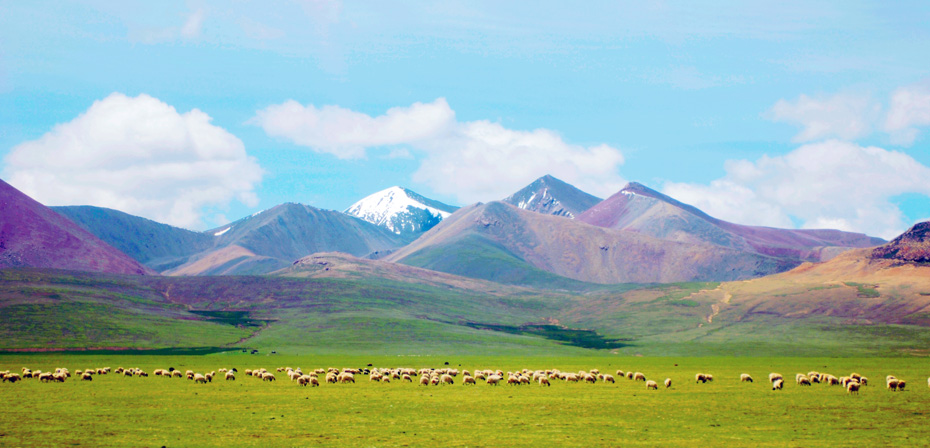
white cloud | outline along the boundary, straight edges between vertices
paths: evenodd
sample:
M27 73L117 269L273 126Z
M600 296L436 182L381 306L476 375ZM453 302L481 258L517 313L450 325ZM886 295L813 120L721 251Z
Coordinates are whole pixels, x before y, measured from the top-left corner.
M181 36L188 39L196 38L200 36L205 13L204 9L200 8L190 14L190 15L182 27L180 31Z
M398 107L390 109L383 115L376 117L336 106L325 106L318 108L312 105L304 106L292 100L260 110L250 122L260 126L271 136L280 137L319 152L329 153L343 159L360 158L366 156L366 148L422 141L445 133L455 119L454 113L442 97L431 103L416 103L409 107Z
M885 121L885 130L890 133L894 143L906 145L912 144L918 135L917 127L930 125L930 81L919 84L900 88L893 93L889 111Z
M785 122L802 126L802 131L792 139L797 142L805 142L834 137L846 140L853 140L868 135L872 130L872 126L878 119L881 109L880 105L868 96L862 95L840 93L832 96L812 98L802 94L796 101L792 102L781 99L767 112L767 116L774 121Z
M682 201L694 205L715 217L743 224L790 227L793 217L801 221L804 228L836 228L861 232L886 238L894 237L909 226L901 212L891 199L906 192L930 196L930 169L906 154L875 147L864 147L848 142L831 140L802 146L784 156L770 157L765 156L754 162L743 160L726 162L726 176L707 185L672 183L665 185L663 192Z
M188 228L202 228L202 208L211 206L224 205L235 199L253 207L258 202L253 189L262 177L262 170L254 159L247 156L243 143L228 131L212 124L210 116L197 109L179 114L173 107L145 94L133 98L114 92L102 100L97 101L86 111L71 121L57 125L39 139L16 145L6 157L3 177L25 193L46 205L93 205L112 208L165 223Z
M617 170L624 161L622 153L617 149L604 144L587 147L567 143L555 132L545 129L529 131L512 130L488 121L459 122L444 98L440 98L431 103L416 103L409 107L392 108L383 115L375 117L336 106L304 106L292 100L260 110L251 122L260 126L270 135L284 138L296 144L343 158L360 158L366 156L368 148L405 144L422 162L413 176L414 181L428 186L438 193L454 196L465 203L502 199L540 176L551 174L594 194L609 195L620 189L624 183Z

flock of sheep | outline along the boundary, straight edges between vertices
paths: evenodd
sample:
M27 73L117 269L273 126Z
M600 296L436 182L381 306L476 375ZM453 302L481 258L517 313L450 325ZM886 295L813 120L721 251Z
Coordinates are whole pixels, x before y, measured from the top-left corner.
M524 369L516 371L491 370L487 369L470 371L450 368L423 368L419 369L407 368L320 368L304 372L300 368L278 367L275 372L282 374L300 386L320 386L321 380L327 383L355 383L355 375L367 375L370 382L387 383L392 381L414 383L424 386L454 385L461 374L461 385L477 385L480 380L488 385L495 386L505 383L513 386L536 384L543 386L551 386L552 382L561 381L568 383L617 383L614 375L594 369L589 371L563 372L557 369L537 370ZM869 384L869 379L857 373L839 377L824 372L796 373L796 384L803 387L818 384L841 386L848 394L858 394L860 388ZM63 382L72 376L68 368L57 368L53 371L44 372L23 367L21 374L8 371L0 371L0 381L14 383L26 379L33 379L43 382ZM238 369L220 369L202 374L188 369L184 373L173 368L153 370L153 375L169 378L185 378L196 383L211 383L218 373L227 381L235 381ZM616 370L616 378L642 382L648 390L659 390L659 383L649 379L641 372ZM84 381L92 381L95 375L108 375L111 371L110 367L76 370L74 375ZM278 380L275 374L263 368L245 370L243 375L270 382ZM148 373L138 368L127 368L119 367L113 372L126 377L147 377ZM904 391L906 382L889 374L886 378L887 389L894 391ZM783 375L771 372L768 377L773 390L783 390L785 383ZM705 373L696 373L695 383L714 382L714 375ZM740 375L740 382L755 382L750 374L744 373ZM672 387L672 380L667 377L662 383L666 389Z

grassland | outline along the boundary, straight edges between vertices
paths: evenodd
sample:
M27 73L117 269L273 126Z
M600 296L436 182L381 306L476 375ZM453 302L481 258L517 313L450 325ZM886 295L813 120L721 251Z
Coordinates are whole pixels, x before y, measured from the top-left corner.
M69 368L73 370L97 366L190 369L200 372L235 366L240 372L236 382L217 381L203 385L180 379L97 376L91 383L72 380L59 384L28 380L17 384L0 383L5 409L0 415L0 446L450 446L795 446L818 447L855 446L925 446L930 444L930 426L926 425L930 393L925 383L930 364L926 358L805 358L663 357L645 358L610 356L584 357L482 357L326 356L302 357L219 354L204 356L119 356L32 354L0 356L0 370ZM614 384L600 383L593 385L556 382L549 388L538 386L466 386L422 387L407 383L370 383L361 375L356 385L323 385L318 388L301 388L278 373L278 382L265 383L240 373L247 368L290 366L306 369L320 367L443 367L446 362L458 369L499 368L504 370L558 368L565 371L599 369L603 372L637 370L658 381L671 377L673 388L647 391L642 383L623 379ZM816 370L841 375L855 371L873 379L856 397L830 386L797 387L790 379L795 373ZM784 391L772 391L764 380L770 371L783 373L790 380ZM905 392L891 392L880 386L887 373L909 381ZM698 372L713 373L715 382L695 385L693 375ZM743 371L754 376L757 383L740 383L737 379Z

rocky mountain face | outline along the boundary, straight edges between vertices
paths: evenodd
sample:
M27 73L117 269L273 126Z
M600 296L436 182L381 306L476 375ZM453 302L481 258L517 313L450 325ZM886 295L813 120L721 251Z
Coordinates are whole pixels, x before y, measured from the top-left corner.
M875 246L885 241L862 234L829 230L783 229L735 224L712 217L700 210L637 183L631 183L616 194L596 205L579 216L578 220L595 226L630 231L668 240L687 243L708 244L779 258L790 264L797 265L804 261L824 261L848 249Z
M529 185L501 201L519 208L545 214L574 218L591 207L599 203L601 199L587 193L550 175L546 175L538 179Z
M146 275L154 272L63 216L29 197L0 179L0 267L34 267L125 274Z
M418 235L428 230L456 211L458 207L451 206L422 196L408 189L394 186L368 196L357 202L343 212L347 214L385 228L398 235Z
M881 246L874 249L871 253L872 259L887 259L913 263L926 263L930 262L930 221L925 221L917 224L887 244Z

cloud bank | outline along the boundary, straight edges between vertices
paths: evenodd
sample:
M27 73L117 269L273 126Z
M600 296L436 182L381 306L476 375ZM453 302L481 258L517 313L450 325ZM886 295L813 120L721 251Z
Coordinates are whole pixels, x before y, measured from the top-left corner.
M261 127L268 134L314 150L346 159L365 157L370 147L396 147L391 151L402 155L407 147L421 162L413 177L414 181L428 186L438 193L454 196L464 203L502 199L542 175L551 174L594 194L607 196L619 190L624 183L618 171L624 160L621 150L603 144L588 147L567 143L554 131L543 129L529 131L513 130L489 121L459 122L445 99L440 98L430 103L416 103L408 107L396 107L377 117L335 106L302 105L292 100L260 110L250 122Z
M115 93L97 101L86 111L71 121L57 125L39 139L16 145L6 157L3 177L20 190L46 205L92 205L111 208L177 226L196 229L204 227L202 212L203 207L226 205L234 199L252 207L258 203L253 189L261 180L263 172L255 159L247 156L243 143L228 131L211 123L211 117L197 109L180 114L170 105L145 94L134 97Z
M695 205L713 216L739 223L793 228L793 220L799 220L804 228L827 228L863 232L888 239L900 233L910 225L892 200L896 196L907 193L930 195L930 169L905 153L836 140L822 142L804 145L783 156L771 157L765 156L755 161L731 160L725 164L726 175L706 185L683 183L669 183L664 186L663 192L684 202Z

